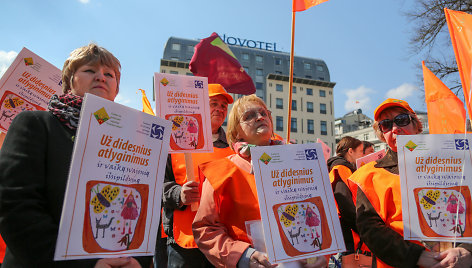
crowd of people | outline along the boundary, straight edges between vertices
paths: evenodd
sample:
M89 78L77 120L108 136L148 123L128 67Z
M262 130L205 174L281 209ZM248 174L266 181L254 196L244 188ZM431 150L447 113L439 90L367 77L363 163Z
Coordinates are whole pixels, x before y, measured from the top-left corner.
M154 265L160 267L276 267L261 249L254 247L245 227L246 221L261 220L254 177L251 164L251 148L255 146L269 146L282 144L281 138L275 138L271 114L263 100L254 95L244 96L235 101L228 117L226 134L222 127L233 99L220 84L209 84L211 125L214 153L192 154L193 172L197 180L193 181L188 178L183 154L170 154L167 159L162 202L162 231L158 235ZM152 257L109 258L54 262L53 259L75 137L78 126L83 95L87 92L113 101L119 91L121 62L111 53L95 43L73 50L62 69L63 95L51 97L47 111L28 111L20 113L13 121L6 136L0 135L0 168L0 233L7 246L2 267L152 267ZM350 137L343 137L337 145L335 156L327 160L327 168L338 210L346 251L340 254L338 261L346 268L352 254L361 254L369 257L371 267L472 267L472 246L465 243L440 252L428 250L421 241L407 241L403 239L401 196L396 141L397 135L414 135L422 132L422 125L416 114L404 100L388 99L377 107L374 113L375 122L373 126L379 139L388 145L386 155L381 159L367 164L356 170L356 159L374 152L373 144ZM331 255L294 262L292 267L327 267Z

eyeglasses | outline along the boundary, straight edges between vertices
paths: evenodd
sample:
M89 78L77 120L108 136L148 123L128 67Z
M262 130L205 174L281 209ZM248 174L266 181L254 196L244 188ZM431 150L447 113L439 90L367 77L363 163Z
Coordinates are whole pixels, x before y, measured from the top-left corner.
M399 127L403 127L409 125L411 122L411 116L408 114L400 114L391 119L386 119L379 122L379 126L380 130L384 133L389 131L392 130L393 124L394 123Z
M244 122L250 122L258 118L258 114L259 115L263 117L269 117L270 113L271 112L264 109L258 109L256 110L249 110L244 113L241 118L241 121Z

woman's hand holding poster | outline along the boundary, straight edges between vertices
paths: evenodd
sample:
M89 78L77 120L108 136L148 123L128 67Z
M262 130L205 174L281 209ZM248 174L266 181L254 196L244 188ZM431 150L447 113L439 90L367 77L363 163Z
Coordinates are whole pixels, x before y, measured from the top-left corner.
M404 229L404 236L406 240L444 241L472 242L472 219L471 200L472 172L470 144L472 136L463 134L437 134L431 135L397 136L398 154L402 193L402 202Z
M271 146L264 146L251 148L251 153L256 183L262 222L268 257L271 262L286 262L345 251L345 247L339 221L335 203L321 144L312 143L310 144Z
M168 150L171 124L169 121L144 113L87 93L83 104L65 197L55 255L55 260L62 260L107 257L134 256L153 255L158 231L163 180Z

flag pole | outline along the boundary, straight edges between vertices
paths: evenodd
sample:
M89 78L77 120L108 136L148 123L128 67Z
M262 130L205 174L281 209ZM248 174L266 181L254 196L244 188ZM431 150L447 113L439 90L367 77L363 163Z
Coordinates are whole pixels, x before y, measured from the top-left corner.
M288 107L287 128L287 134L286 143L289 144L290 142L291 120L292 97L293 82L293 78L294 56L294 46L295 24L295 3L296 2L292 1L292 19L291 38L291 42L290 63L289 84L289 90Z

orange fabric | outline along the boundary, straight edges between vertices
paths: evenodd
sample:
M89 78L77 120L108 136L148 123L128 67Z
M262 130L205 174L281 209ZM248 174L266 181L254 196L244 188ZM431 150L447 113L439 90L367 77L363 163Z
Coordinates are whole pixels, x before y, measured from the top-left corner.
M368 163L356 171L349 179L349 186L353 195L354 202L356 201L357 187L361 189L384 222L386 226L403 236L403 226L401 200L401 191L399 175L393 174L382 168L375 168L376 161ZM377 258L377 268L389 268L391 267ZM422 244L418 241L410 241L420 245Z
M249 243L251 242L246 232L245 222L252 220L261 220L258 202L257 193L254 176L242 170L235 165L227 157L219 160L200 165L201 172L213 187L215 195L219 201L218 207L220 212L219 215L221 221L228 230L228 234L231 238ZM222 174L222 170L226 171Z
M466 112L464 108L464 105L460 99L438 78L425 66L424 62L422 62L423 69L425 96L425 101L427 105L429 128L429 134L447 134L464 133L465 131Z
M445 14L452 42L461 79L463 91L467 108L469 112L469 117L472 118L471 114L472 110L471 104L469 101L470 93L472 54L472 15L464 12L450 10L445 8Z
M191 210L191 206L187 206L185 210L174 210L173 217L173 230L174 238L178 245L184 248L197 248L192 231L192 225L196 212ZM223 158L234 153L229 147L225 148L214 148L214 153L198 153L192 154L192 158L195 177L198 178L198 166L199 164L218 159ZM171 157L173 170L176 182L181 185L185 184L187 181L185 159L184 154L172 154Z
M322 3L327 1L329 0L293 0L293 12L296 12L303 11L310 8L314 6Z
M377 122L382 111L388 108L393 107L399 107L403 108L407 110L413 114L415 114L415 113L412 108L411 108L407 102L399 99L388 98L377 107L374 111L374 118Z
M143 89L139 89L142 93L142 101L143 107L142 111L149 114L154 115L155 115L154 111L153 111L149 101L146 95L144 90Z
M3 263L4 258L6 250L6 245L3 239L2 238L1 236L0 239L0 264Z
M347 167L343 165L335 165L329 173L330 182L333 183L335 178L335 171L336 169L338 173L341 178L346 185L347 185L347 180L352 174L351 170Z

